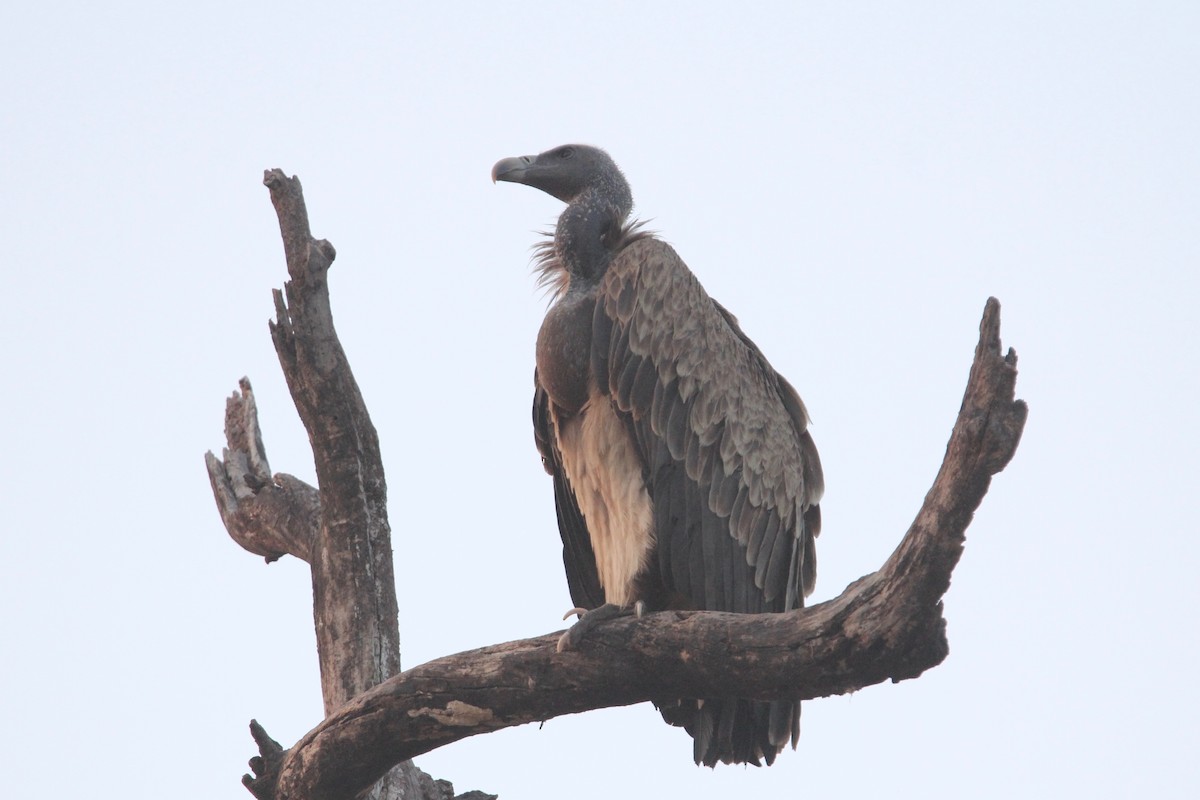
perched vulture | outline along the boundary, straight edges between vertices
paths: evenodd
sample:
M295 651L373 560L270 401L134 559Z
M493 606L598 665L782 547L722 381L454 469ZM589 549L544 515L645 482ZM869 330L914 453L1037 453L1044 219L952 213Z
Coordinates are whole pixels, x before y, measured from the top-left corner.
M536 187L567 203L551 239L541 244L537 259L542 280L557 291L537 338L533 418L536 443L553 484L568 584L574 605L589 610L571 632L618 610L700 609L750 613L789 611L802 605L815 580L814 539L819 532L823 476L802 400L740 328L733 315L711 298L672 248L631 221L632 195L624 176L606 152L590 146L566 145L532 156L502 159L493 167L492 179ZM785 745L799 737L799 702L719 698L657 703L665 719L693 736L696 763L772 762Z

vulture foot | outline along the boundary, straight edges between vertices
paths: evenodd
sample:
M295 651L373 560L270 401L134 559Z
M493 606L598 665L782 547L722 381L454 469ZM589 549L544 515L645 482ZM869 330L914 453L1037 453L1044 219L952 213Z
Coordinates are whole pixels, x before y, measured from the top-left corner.
M564 618L568 617L573 614L582 612L578 621L562 634L557 643L556 649L559 653L575 649L578 645L596 625L621 616L632 614L639 618L644 614L645 604L641 601L637 601L632 609L609 603L590 610L576 608L568 612Z

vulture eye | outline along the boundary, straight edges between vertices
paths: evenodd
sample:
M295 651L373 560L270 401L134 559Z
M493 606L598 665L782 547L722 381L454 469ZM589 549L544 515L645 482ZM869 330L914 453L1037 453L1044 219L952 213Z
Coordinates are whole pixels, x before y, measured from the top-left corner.
M567 159L572 157L574 153L574 149L570 147L565 147L560 150L558 154L560 159Z

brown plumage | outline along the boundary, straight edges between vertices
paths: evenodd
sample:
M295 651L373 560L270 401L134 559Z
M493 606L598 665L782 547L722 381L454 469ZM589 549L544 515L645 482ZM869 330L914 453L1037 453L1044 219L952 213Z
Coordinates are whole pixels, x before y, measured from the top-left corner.
M627 220L633 204L628 185L612 160L597 148L569 144L534 156L501 160L492 178L535 186L568 203L553 236L538 253L542 279L557 291L538 338L534 407L535 440L553 484L569 588L577 607L645 605L646 610L685 608L753 613L786 611L801 606L815 579L814 537L819 533L823 476L803 403L723 307L710 298L673 248ZM771 761L799 732L799 703L722 699L659 702L664 718L693 735L696 763Z

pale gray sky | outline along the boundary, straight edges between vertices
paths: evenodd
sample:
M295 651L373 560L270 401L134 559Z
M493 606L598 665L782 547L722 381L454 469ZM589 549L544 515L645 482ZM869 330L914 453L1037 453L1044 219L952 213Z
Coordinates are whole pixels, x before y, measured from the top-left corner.
M1198 360L1193 333L1200 261L1200 12L1194 3L776 4L534 3L331 7L218 3L25 4L5 10L0 41L0 226L5 244L0 491L1 794L152 798L179 781L178 798L241 798L251 716L289 745L320 719L307 570L291 560L267 567L228 541L211 498L201 455L222 445L223 400L243 374L255 383L272 468L312 480L311 456L277 366L265 325L286 268L261 170L278 166L304 180L314 232L339 249L331 279L336 323L382 437L391 493L404 663L557 629L567 603L549 481L539 466L528 423L534 338L545 306L529 273L529 246L560 210L551 197L487 179L493 161L575 140L607 147L630 178L637 205L806 398L827 476L817 601L879 566L899 540L935 474L960 400L986 296L1001 298L1004 341L1020 353L1018 392L1031 406L1024 442L977 515L946 603L951 656L920 679L806 704L801 746L768 769L693 767L689 740L645 706L567 717L464 741L418 760L433 775L509 797L1193 797L1198 780L1196 521Z

